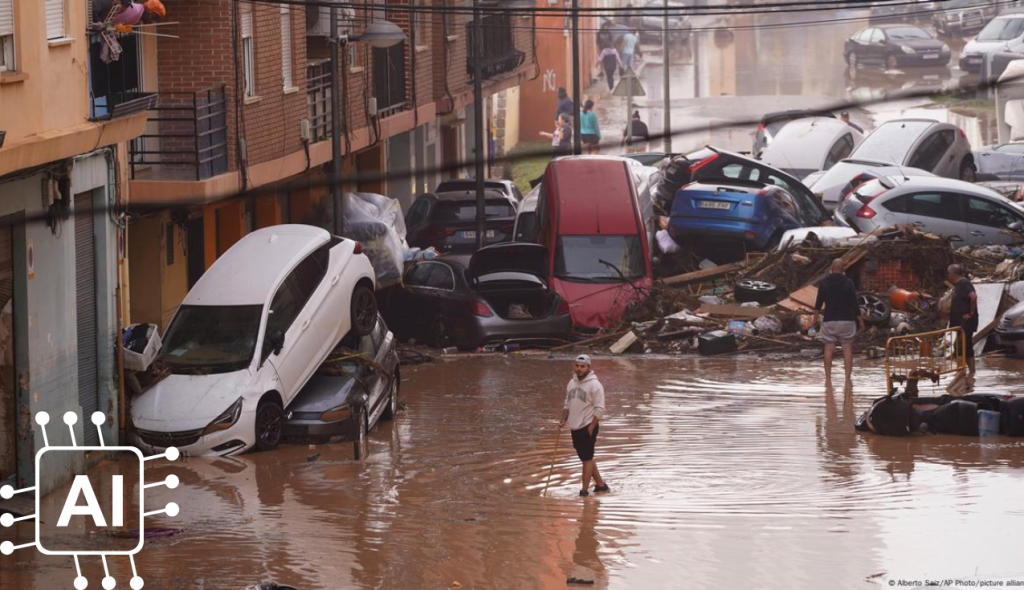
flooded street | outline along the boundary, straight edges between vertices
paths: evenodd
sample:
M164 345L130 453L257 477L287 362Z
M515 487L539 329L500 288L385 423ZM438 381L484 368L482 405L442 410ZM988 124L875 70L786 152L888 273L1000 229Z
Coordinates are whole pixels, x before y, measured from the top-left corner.
M351 445L287 446L277 451L211 461L195 458L147 471L147 482L177 473L179 488L147 490L147 511L173 500L182 507L178 517L147 519L147 526L181 528L180 535L149 540L135 561L149 588L239 588L269 578L303 590L335 588L450 588L456 580L464 588L559 588L569 576L596 580L595 588L871 588L890 579L1024 577L1018 545L993 541L1024 525L1019 501L1024 480L1024 441L941 436L899 439L855 433L853 421L880 392L881 361L862 361L851 394L825 392L819 363L782 364L764 359L599 359L593 368L605 385L608 410L601 427L597 458L613 493L579 499L579 464L566 434L561 437L548 496L541 497L556 435L555 425L571 366L568 361L494 357L442 362L407 369L401 388L408 410L371 433L371 458L361 464L351 460ZM74 565L71 559L21 552L0 559L0 587L33 590L72 589ZM981 362L977 389L1013 391L1024 376L1024 367L1004 359ZM83 571L97 586L103 569L97 558L83 557ZM110 569L129 577L127 558L110 558ZM19 524L19 539L31 539L31 528Z

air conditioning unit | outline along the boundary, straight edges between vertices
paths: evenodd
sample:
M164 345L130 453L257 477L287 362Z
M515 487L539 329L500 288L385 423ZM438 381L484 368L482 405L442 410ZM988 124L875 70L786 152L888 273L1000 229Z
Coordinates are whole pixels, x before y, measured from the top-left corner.
M330 37L330 7L306 5L306 14L307 36L320 37ZM339 7L339 25L337 33L340 37L354 34L355 12L351 7Z

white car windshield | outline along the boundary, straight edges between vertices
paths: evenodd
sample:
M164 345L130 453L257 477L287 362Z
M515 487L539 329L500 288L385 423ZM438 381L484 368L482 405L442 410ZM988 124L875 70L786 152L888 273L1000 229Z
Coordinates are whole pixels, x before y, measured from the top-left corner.
M262 305L208 306L183 305L179 309L166 333L161 350L161 359L176 374L204 373L220 373L240 370L248 367L254 356L262 309Z
M1001 19L997 18L988 23L977 36L977 41L1007 41L1018 37L1024 34L1024 18L1007 18Z
M886 29L886 33L890 40L894 40L899 41L903 40L926 39L932 39L931 35L925 31L921 29L913 27L901 27L899 28Z

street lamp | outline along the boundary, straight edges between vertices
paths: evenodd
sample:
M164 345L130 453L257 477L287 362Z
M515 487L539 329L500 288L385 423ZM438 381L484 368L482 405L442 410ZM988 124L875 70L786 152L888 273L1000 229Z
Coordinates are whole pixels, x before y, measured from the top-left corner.
M344 226L339 224L344 215L344 201L340 183L342 174L341 157L341 103L338 74L340 67L340 58L339 51L340 45L358 41L363 42L375 48L389 48L405 41L407 36L399 26L389 21L376 21L368 24L361 35L338 35L339 21L339 7L333 4L330 9L330 21L331 33L330 54L331 74L330 78L331 92L331 135L332 141L331 194L335 212L334 219L334 233L340 233Z

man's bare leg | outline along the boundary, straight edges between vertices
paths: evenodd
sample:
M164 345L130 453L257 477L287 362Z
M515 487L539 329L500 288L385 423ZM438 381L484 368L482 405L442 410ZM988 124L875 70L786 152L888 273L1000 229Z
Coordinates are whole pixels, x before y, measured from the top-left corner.
M824 366L826 387L832 387L831 375L832 363L834 354L835 344L827 342L824 345Z
M597 487L605 487L605 482L600 473L595 459L590 462L592 466L592 475L594 482Z
M589 486L594 470L595 465L593 460L583 462L582 485L581 490L585 491L589 490Z
M852 383L853 356L853 342L846 342L842 344L842 351L844 363L845 375L845 383Z

